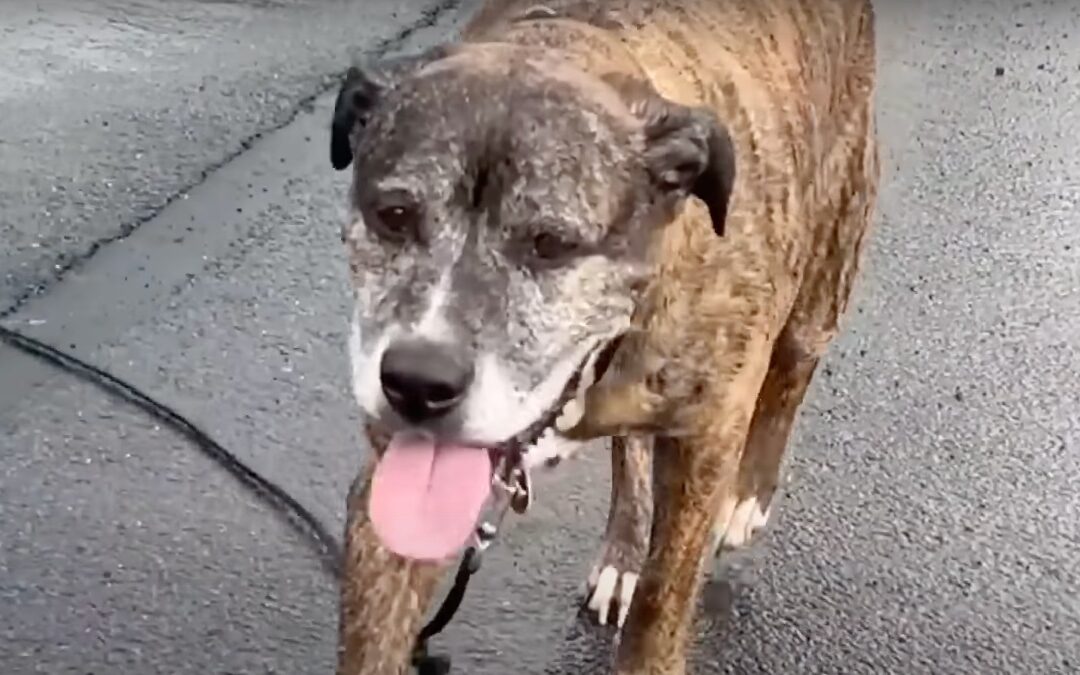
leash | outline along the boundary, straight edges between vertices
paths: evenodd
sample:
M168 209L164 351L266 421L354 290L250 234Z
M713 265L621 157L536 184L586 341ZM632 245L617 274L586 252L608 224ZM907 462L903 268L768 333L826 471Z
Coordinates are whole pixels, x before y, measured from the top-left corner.
M0 341L52 367L98 387L112 396L132 405L189 439L204 455L223 468L256 497L269 504L270 508L311 545L327 573L336 578L340 572L341 549L336 539L319 519L279 485L258 473L187 418L118 377L36 339L10 329L0 326Z
M257 497L264 500L311 544L329 574L335 578L339 576L341 552L337 541L314 515L280 486L259 474L187 418L114 375L29 336L0 326L0 341L59 370L95 385L111 395L132 405L177 431L193 442L202 453L221 466ZM483 553L493 542L508 509L523 514L531 502L530 480L518 452L504 458L495 473L492 487L496 497L493 517L482 522L476 529L473 542L464 553L451 588L436 613L419 633L410 662L419 675L447 675L452 667L448 656L429 653L429 640L442 632L454 617L464 598L470 580L480 567Z
M418 675L447 675L452 667L448 656L429 652L429 641L446 628L460 607L471 579L480 568L483 554L494 542L506 513L511 509L518 513L524 513L531 501L531 488L528 474L524 467L519 452L512 457L504 457L494 475L492 487L496 497L492 518L481 522L474 534L474 541L465 551L459 564L452 587L433 617L420 631L414 647L411 662Z
M448 656L429 653L428 641L443 630L449 624L462 602L470 580L480 566L480 557L476 548L470 546L463 556L455 576L454 584L433 618L421 630L414 647L411 662L418 675L447 675L451 668L451 662Z

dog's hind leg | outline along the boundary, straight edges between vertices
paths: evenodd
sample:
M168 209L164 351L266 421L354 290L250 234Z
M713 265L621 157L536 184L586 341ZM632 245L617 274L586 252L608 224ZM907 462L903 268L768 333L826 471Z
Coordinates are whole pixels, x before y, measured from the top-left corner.
M839 325L849 303L876 205L880 170L871 99L867 96L862 102L851 104L852 116L822 166L828 180L823 182L814 250L804 273L801 287L772 354L769 370L758 399L740 470L737 492L721 506L714 537L715 551L743 547L768 520L791 430L820 358L840 330Z
M652 514L652 438L648 436L615 436L611 442L611 498L605 535L601 550L588 580L587 590L588 608L600 625L607 625L610 616L618 627L623 626L648 549L648 540Z
M371 470L369 466L357 480L349 494L347 514L346 547L341 586L337 675L403 675L411 671L411 660L414 642L421 628L424 615L446 566L405 560L383 548L373 530L367 511Z

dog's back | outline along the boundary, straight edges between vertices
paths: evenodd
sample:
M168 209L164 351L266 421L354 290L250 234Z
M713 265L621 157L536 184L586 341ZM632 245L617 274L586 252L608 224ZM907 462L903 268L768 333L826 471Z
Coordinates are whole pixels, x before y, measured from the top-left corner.
M715 103L723 94L724 79L744 77L777 93L786 92L800 96L809 95L825 106L835 94L828 90L843 86L844 79L861 70L864 79L874 64L873 11L870 0L609 0L554 0L538 3L527 0L491 0L471 19L462 36L467 40L482 40L500 36L516 21L526 18L570 19L616 34L644 67L661 92L684 103Z
M465 40L521 39L513 24L525 18L573 21L600 29L598 34L583 33L564 24L544 38L547 46L582 49L581 41L594 42L583 50L593 52L605 35L615 37L662 95L682 103L712 107L738 132L741 117L755 115L755 126L768 122L761 115L784 117L759 130L766 137L803 143L802 133L812 127L820 148L829 146L839 132L837 110L851 104L843 99L870 93L875 65L872 6L869 0L610 0L554 0L540 4L526 0L493 0L477 13L464 32ZM738 139L747 151L756 152L762 139Z

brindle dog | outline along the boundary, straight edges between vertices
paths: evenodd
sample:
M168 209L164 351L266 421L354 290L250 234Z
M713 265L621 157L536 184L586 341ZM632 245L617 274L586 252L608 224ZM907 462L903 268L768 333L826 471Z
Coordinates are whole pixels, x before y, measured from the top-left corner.
M767 519L789 434L805 392L848 304L876 199L879 170L874 118L875 40L870 0L553 0L540 7L518 0L489 0L457 42L411 57L351 70L337 101L332 130L331 159L338 170L353 165L350 220L344 229L357 301L351 354L355 392L375 454L350 497L338 675L397 675L407 671L410 649L441 573L464 544L488 495L493 464L512 455L549 462L587 440L612 435L612 501L605 542L592 577L590 605L604 622L613 603L623 632L615 668L620 675L677 675L685 672L688 633L705 563L718 548L742 546Z

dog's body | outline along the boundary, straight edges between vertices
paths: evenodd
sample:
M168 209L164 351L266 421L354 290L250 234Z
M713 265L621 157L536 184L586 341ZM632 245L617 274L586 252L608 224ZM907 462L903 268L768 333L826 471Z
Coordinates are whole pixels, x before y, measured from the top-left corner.
M675 675L685 671L685 644L705 560L721 546L740 547L766 520L792 424L819 359L835 334L849 298L877 194L878 166L873 114L875 48L870 0L560 0L544 3L490 0L465 30L461 45L424 56L379 80L355 73L339 100L335 131L335 165L342 169L356 155L354 222L347 228L358 295L358 335L353 344L354 380L378 458L400 429L421 427L438 439L466 437L485 448L537 426L585 359L624 336L598 382L584 394L584 417L561 429L574 439L614 436L612 502L605 543L591 581L591 605L606 621L609 602L617 600L624 634L616 664L620 675ZM370 472L351 497L339 675L401 674L443 565L391 553L383 544L397 536L368 517ZM386 355L401 335L468 346L480 367L457 396L428 397L426 407L464 401L460 415L409 416L400 391L387 389ZM545 225L526 230L533 247L524 259L500 251L532 209ZM408 249L371 233L373 220L426 231ZM427 208L422 218L384 201L386 185L411 192ZM430 113L432 96L452 98L465 123L448 112ZM368 380L376 358L381 359L384 397ZM497 398L499 423L479 421ZM405 169L429 173L409 184ZM480 156L485 170L462 168ZM420 168L423 155L440 171ZM555 263L536 266L529 254Z

